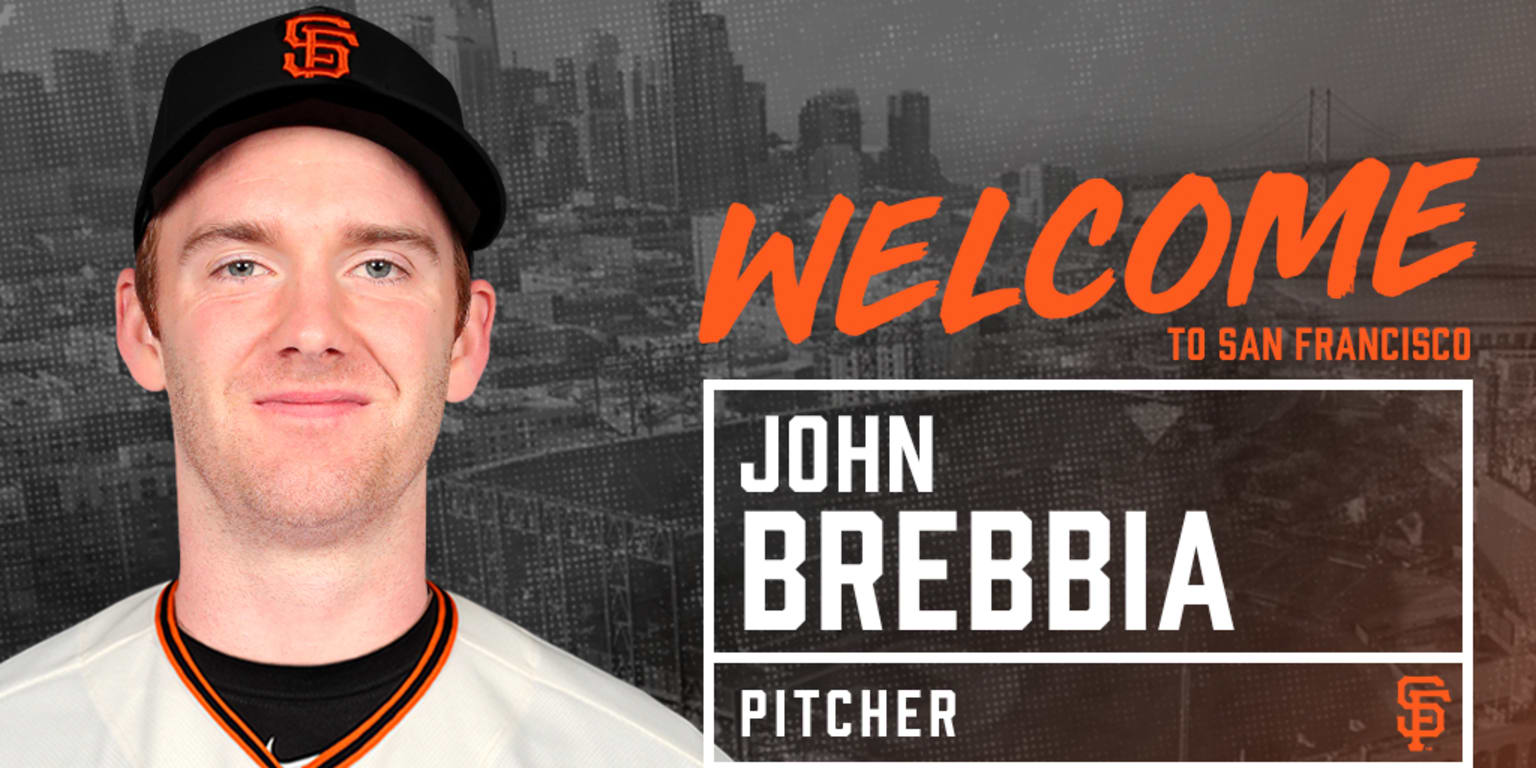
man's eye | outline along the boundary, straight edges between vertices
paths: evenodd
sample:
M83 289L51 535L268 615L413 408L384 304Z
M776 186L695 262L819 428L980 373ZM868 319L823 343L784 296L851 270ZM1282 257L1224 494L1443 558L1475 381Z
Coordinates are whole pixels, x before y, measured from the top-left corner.
M390 261L382 259L374 259L362 263L359 267L363 274L370 278L381 280L400 277L403 273L399 266Z
M235 260L224 265L223 269L228 276L236 278L244 278L254 276L261 267L251 260Z

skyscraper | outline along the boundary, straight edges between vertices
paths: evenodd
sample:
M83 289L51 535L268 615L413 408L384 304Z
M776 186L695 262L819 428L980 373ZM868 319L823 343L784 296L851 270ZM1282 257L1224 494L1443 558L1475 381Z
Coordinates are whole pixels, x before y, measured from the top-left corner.
M858 98L854 90L846 88L824 90L808 99L799 112L799 139L802 156L809 157L823 145L842 144L850 146L856 154L862 151L862 123Z
M551 107L557 116L571 118L579 113L578 98L578 86L575 60L570 57L560 57L555 59L550 101Z
M745 80L729 48L725 18L702 12L699 0L657 0L652 36L645 43L646 60L642 66L636 95L646 122L635 131L642 140L638 165L644 198L653 202L693 209L717 207L746 198L744 106Z
M550 120L534 126L532 153L536 171L534 195L537 203L544 205L555 205L569 200L574 189L582 184L581 164L575 127L567 120Z
M550 77L547 71L514 66L501 71L502 91L506 100L509 125L506 133L505 156L497 159L503 171L511 205L515 210L538 203L543 198L541 173L542 167L534 154L537 127L550 119Z
M644 59L638 55L633 55L628 77L627 107L629 111L627 131L628 152L626 158L627 186L632 197L637 201L649 200L650 196L644 186L642 159L647 152L646 117L646 79L644 75Z
M132 79L132 66L134 55L134 40L135 30L128 20L123 0L113 0L113 20L109 28L109 47L107 53L111 70L111 85L122 113L118 118L124 122L124 128L134 149L147 148L153 122L146 123L141 112L137 107Z
M745 155L750 165L766 162L768 154L767 89L766 82L744 81L742 94L743 114L742 135Z
M890 185L899 189L928 189L940 183L937 163L930 150L930 103L927 94L912 90L904 90L888 97L887 171Z
M626 113L624 76L619 67L620 43L616 36L600 30L590 30L578 58L580 75L577 83L578 139L588 185L601 205L611 204L615 197L629 195L628 172L628 121Z
M633 180L630 186L637 198L648 203L670 206L678 205L675 137L670 86L670 68L657 47L646 57L636 56L631 74L631 163Z
M747 181L745 161L748 134L746 122L744 67L736 63L729 46L726 18L719 14L704 14L702 18L703 46L705 52L703 81L707 99L712 100L715 117L712 147L714 153L699 171L699 176L705 180L703 188L692 204L697 207L726 205L747 199Z
M767 96L765 83L743 80L741 94L740 149L743 158L742 162L747 180L746 194L748 202L761 202L771 186L768 179L769 135L767 124Z
M447 33L457 59L458 79L456 85L465 110L465 123L472 134L488 143L501 127L501 100L499 96L498 72L500 68L499 46L492 0L451 0L455 28Z

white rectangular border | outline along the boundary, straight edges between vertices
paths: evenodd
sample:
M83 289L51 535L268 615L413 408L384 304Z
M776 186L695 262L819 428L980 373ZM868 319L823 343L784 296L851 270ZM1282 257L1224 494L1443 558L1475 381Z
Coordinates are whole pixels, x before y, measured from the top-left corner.
M703 746L704 766L715 766L714 669L720 663L766 663L770 658L790 663L1389 663L1408 661L1460 664L1462 678L1462 761L1428 764L1472 766L1474 717L1473 622L1473 500L1474 496L1473 379L780 379L704 379L702 388L703 454L704 617ZM714 438L716 395L727 391L1457 391L1462 394L1462 651L1447 653L1323 653L1203 652L1043 653L815 652L715 653L714 646ZM780 766L786 768L863 768L867 766L928 766L965 765L953 762L800 762L756 761L733 764ZM1084 768L1109 768L1128 764L1144 768L1184 768L1196 762L1083 762L1066 763ZM1338 761L1330 765L1423 767L1425 762ZM1249 765L1277 768L1324 763L1258 762ZM987 766L1040 766L1046 762L988 762Z

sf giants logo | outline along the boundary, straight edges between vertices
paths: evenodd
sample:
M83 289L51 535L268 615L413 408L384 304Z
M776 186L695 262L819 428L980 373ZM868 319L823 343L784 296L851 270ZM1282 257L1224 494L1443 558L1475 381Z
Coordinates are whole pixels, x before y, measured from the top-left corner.
M303 14L291 18L287 21L284 41L292 48L303 51L303 64L299 64L294 53L285 53L283 69L295 78L312 78L318 76L340 78L350 71L348 60L351 49L358 46L358 40L348 21L338 16L326 14Z
M1410 714L1396 718L1400 735L1410 739L1409 750L1415 752L1424 751L1429 748L1422 743L1423 739L1441 736L1445 729L1445 712L1439 701L1450 702L1450 693L1439 676L1403 676L1398 683L1398 703ZM1409 688L1418 685L1434 687Z

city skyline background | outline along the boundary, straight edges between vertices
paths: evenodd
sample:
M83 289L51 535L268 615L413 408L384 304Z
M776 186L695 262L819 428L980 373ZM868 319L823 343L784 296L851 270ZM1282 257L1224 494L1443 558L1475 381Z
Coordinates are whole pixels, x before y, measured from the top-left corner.
M1202 168L1210 150L1270 119L1313 86L1331 88L1400 140L1401 147L1529 144L1536 140L1536 57L1510 57L1503 53L1536 38L1536 17L1513 2L1480 2L1477 12L1447 4L1306 3L1277 7L1200 3L1182 5L1037 3L1016 10L976 1L950 4L873 0L856 2L719 0L702 4L703 12L725 17L730 49L748 80L766 83L767 130L796 141L798 114L805 101L826 88L851 88L859 97L866 147L884 148L886 99L903 88L932 95L933 149L947 178L970 184L992 183L1000 172L1032 161L1064 164L1095 172ZM620 68L649 49L651 3L615 3L610 0L494 2L500 65L553 70L557 58L576 56L589 29L602 29L618 39ZM110 46L111 0L2 0L0 4L0 69L26 69L53 78L52 49L61 44L101 50ZM180 1L124 0L127 19L135 28L182 28L206 40L233 28L229 7ZM424 5L410 0L355 0L358 12L392 29ZM1276 130L1254 160L1289 160L1304 153L1304 135ZM303 5L279 0L240 3L250 21Z

